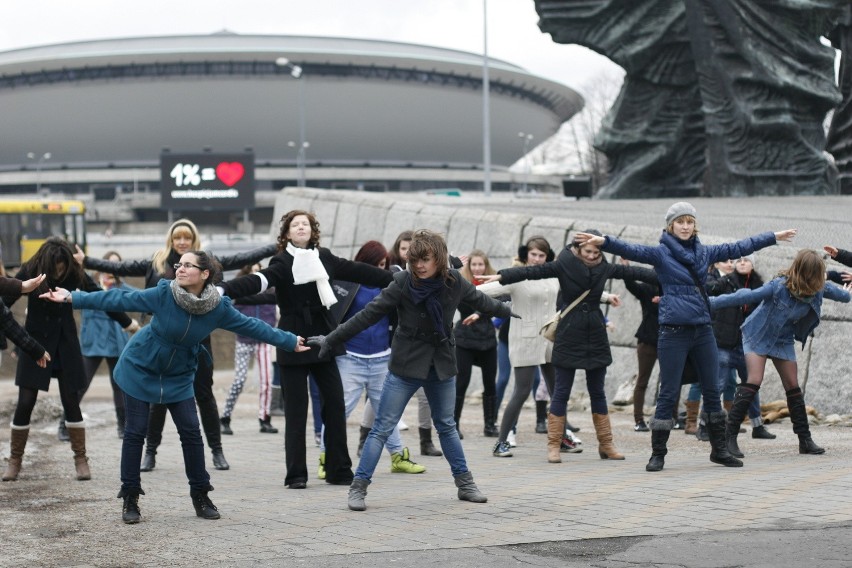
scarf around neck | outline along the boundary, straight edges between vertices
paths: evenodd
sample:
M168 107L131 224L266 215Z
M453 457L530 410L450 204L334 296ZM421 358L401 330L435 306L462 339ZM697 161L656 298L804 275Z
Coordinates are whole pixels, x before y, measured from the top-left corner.
M422 278L417 280L417 286L415 286L413 277L408 280L407 293L409 297L414 304L421 304L425 302L425 306L429 314L437 333L443 338L448 337L444 328L443 312L439 298L440 293L445 286L444 280L439 278Z
M193 315L202 315L208 313L217 307L221 301L221 297L218 292L212 284L207 284L202 291L201 295L197 296L179 286L176 280L171 280L170 287L173 296L179 307Z
M294 284L299 285L315 282L320 300L323 306L328 308L337 303L337 299L329 282L329 277L319 257L319 250L315 248L311 249L303 249L288 243L285 250L294 258L292 272Z

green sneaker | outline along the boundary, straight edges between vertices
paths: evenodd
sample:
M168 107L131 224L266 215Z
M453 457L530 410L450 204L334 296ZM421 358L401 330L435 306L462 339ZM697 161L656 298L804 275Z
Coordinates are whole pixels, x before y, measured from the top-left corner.
M319 456L319 465L317 475L318 479L323 480L326 478L325 463L325 452L321 452Z
M393 453L391 457L392 461L390 473L405 473L416 474L425 472L426 468L410 460L410 454L408 448L404 447L401 452Z

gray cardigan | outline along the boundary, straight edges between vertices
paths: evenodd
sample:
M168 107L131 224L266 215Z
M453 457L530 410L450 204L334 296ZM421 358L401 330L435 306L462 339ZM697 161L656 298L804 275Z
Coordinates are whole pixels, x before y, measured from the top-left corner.
M425 380L432 366L441 380L453 378L457 373L454 336L452 326L454 314L460 303L464 302L477 311L489 316L509 317L511 312L508 306L477 291L474 286L462 277L456 269L448 272L454 281L449 281L440 298L442 308L446 338L440 339L423 304L414 304L405 292L411 275L407 270L394 274L392 282L371 302L362 310L327 336L326 340L332 347L341 344L378 321L393 309L397 309L399 322L394 335L389 370L399 376Z

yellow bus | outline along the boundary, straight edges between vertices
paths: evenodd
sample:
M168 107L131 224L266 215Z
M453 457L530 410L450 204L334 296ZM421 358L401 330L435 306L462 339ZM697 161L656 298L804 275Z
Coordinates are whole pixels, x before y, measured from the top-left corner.
M65 238L72 246L76 244L85 250L86 242L85 206L82 201L72 200L12 200L0 199L0 244L2 248L2 262L8 266L18 266L30 258L49 236L57 236Z

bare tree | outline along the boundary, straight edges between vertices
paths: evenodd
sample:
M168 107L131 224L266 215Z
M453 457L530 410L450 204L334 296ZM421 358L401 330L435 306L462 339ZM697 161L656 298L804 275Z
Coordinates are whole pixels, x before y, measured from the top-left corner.
M605 156L594 147L594 140L603 120L617 97L623 81L623 73L607 70L595 76L578 89L585 99L584 108L562 126L557 133L534 149L529 156L530 163L534 166L547 166L552 169L555 164L561 172L590 176L595 190L606 181L608 164Z

